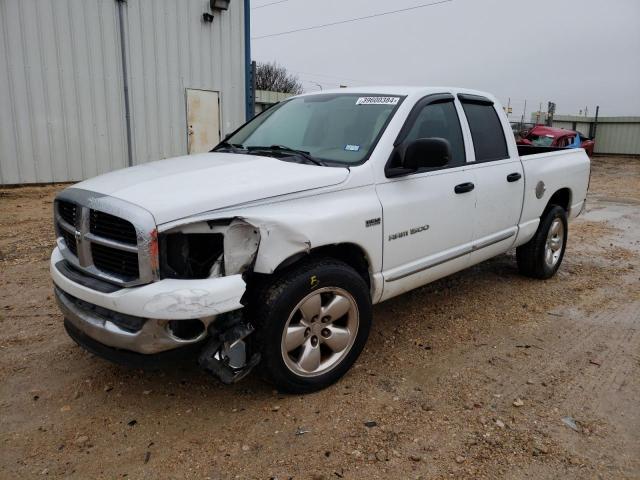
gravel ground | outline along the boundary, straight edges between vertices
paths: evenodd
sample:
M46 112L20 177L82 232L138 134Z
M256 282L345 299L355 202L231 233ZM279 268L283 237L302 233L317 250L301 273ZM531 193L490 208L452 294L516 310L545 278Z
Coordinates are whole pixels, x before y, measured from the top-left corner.
M188 363L159 372L145 372L112 365L81 350L66 335L52 296L47 260L53 245L51 222L52 197L62 186L0 189L0 478L154 478L242 479L475 478L543 479L640 478L640 198L640 159L599 157L594 159L588 212L570 225L569 247L558 276L543 282L519 277L512 252L377 306L368 346L352 371L334 387L308 396L281 395L253 375L233 387L223 386Z

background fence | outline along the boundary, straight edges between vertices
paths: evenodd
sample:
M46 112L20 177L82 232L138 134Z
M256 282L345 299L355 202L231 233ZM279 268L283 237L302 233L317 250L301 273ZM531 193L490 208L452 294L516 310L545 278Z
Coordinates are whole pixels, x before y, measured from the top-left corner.
M599 117L597 123L595 137L595 148L594 153L601 154L613 154L640 155L640 117ZM560 115L555 115L553 121L553 126L572 130L576 130L588 136L595 125L595 118L591 117Z

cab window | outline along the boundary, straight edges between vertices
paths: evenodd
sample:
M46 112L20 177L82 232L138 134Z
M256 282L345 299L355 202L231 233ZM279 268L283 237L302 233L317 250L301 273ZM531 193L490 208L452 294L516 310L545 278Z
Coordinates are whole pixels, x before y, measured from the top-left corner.
M509 158L507 146L501 122L495 109L493 104L469 102L463 102L462 105L470 127L475 153L475 158L476 162L496 161Z
M452 157L446 167L447 168L458 166L465 164L465 154L463 138L460 123L453 101L442 103L437 103L429 104L422 108L415 120L404 141L406 146L412 141L421 138L431 138L436 137L448 140L451 146L452 153Z

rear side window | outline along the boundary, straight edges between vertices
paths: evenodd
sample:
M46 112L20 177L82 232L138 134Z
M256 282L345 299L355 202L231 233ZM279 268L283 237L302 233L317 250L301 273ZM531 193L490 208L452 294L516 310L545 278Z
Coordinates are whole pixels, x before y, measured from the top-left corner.
M509 158L506 141L500 120L493 105L463 102L463 106L470 128L474 146L476 161L481 162L500 160Z
M424 107L416 118L414 123L405 140L407 144L412 141L421 138L429 138L436 137L443 138L449 141L452 151L452 157L447 167L459 166L465 164L465 154L462 133L459 119L454 105L451 101L444 103L438 103L430 104Z

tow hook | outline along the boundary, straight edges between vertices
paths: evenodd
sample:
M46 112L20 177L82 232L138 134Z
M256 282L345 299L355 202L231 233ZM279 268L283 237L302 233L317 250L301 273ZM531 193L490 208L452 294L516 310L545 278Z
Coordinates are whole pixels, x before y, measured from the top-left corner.
M255 329L250 323L244 322L241 313L232 312L224 317L223 322L215 322L209 327L210 339L199 355L198 362L203 369L216 377L225 384L231 384L237 382L246 376L260 361L260 352L255 352L247 359L248 350L245 340Z

